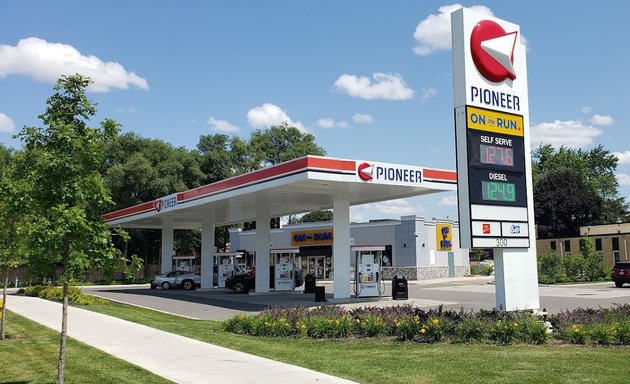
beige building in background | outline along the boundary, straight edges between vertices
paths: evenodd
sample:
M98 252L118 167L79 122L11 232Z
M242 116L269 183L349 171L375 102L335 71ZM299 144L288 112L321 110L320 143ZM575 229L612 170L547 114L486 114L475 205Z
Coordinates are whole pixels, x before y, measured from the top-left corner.
M587 236L593 240L595 251L600 252L604 255L604 263L608 266L612 266L615 262L622 261L629 261L628 243L630 243L630 223L615 224L591 226L580 227L580 236ZM569 254L576 254L580 253L580 237L570 237L566 238L537 239L537 254L540 255L554 251L558 253L562 256Z

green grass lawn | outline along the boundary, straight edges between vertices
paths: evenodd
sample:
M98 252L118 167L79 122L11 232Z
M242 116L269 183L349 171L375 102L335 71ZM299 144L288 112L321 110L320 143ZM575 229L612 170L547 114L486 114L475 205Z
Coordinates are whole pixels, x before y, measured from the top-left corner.
M187 319L146 309L118 304L90 306L86 308L195 339L312 369L363 383L577 383L627 383L628 379L624 369L630 358L630 349L626 347L602 347L559 345L535 346L524 345L510 346L451 344L435 344L401 343L386 339L323 340L285 338L266 338L231 334L222 331L220 322Z
M0 383L55 383L56 379L59 348L59 333L7 310L7 339L0 341ZM66 357L65 384L104 383L171 383L171 381L164 379L136 366L114 357L89 346L69 338Z

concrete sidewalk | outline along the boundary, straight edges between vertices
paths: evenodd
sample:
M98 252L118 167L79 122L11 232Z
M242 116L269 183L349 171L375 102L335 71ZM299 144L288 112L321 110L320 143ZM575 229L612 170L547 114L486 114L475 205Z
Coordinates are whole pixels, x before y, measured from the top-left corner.
M241 383L245 384L320 383L351 383L353 382L314 371L232 350L169 333L109 316L69 306L68 336L178 383ZM60 332L61 324L61 304L37 298L11 295L7 300L7 309Z

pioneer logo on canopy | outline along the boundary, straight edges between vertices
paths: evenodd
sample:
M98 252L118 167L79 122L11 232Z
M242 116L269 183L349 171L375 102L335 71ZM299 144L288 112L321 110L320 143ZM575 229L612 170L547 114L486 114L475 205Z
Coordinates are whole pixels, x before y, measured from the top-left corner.
M172 195L164 198L156 199L154 202L154 207L156 212L159 213L163 210L167 210L171 208L173 208L177 206L177 199L176 195Z
M365 181L369 181L373 179L374 164L365 163L361 163L358 167L357 170L358 174L361 179Z
M357 174L362 181L370 182L373 181L388 184L399 184L403 183L407 184L411 183L416 184L422 183L422 171L418 168L400 165L388 164L372 164L364 162L358 165L357 170Z
M518 32L515 31L507 33L500 25L493 21L487 20L481 21L473 28L470 39L470 45L471 53L475 66L484 77L490 81L496 83L502 82L508 78L512 80L516 79L516 74L513 65L514 59L513 54Z

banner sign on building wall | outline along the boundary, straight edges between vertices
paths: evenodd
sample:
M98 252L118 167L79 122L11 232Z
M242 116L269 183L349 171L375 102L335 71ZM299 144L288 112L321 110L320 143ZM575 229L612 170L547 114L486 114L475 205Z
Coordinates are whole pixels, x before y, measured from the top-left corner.
M436 249L439 251L452 251L452 224L440 223L436 223Z
M291 245L294 246L325 245L333 244L333 228L324 228L324 229L297 231L291 232Z

